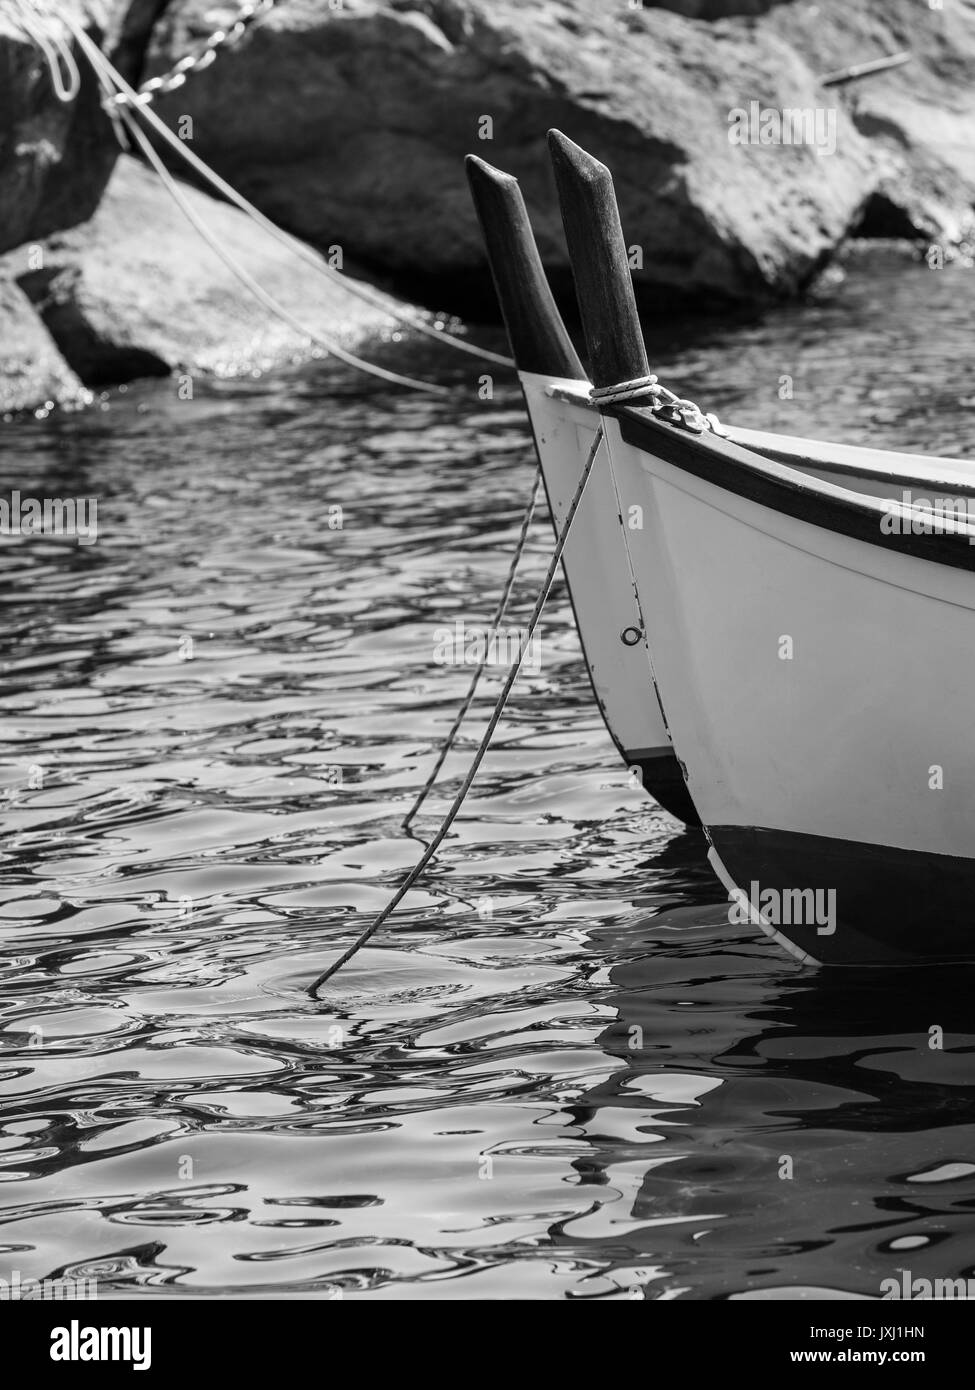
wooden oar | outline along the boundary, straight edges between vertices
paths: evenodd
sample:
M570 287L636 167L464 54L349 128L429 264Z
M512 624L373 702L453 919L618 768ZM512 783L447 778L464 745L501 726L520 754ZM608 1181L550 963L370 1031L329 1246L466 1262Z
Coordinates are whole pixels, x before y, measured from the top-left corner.
M519 370L578 380L586 376L555 303L543 269L526 208L517 180L470 154L466 160L467 176L488 254L489 263L516 365Z

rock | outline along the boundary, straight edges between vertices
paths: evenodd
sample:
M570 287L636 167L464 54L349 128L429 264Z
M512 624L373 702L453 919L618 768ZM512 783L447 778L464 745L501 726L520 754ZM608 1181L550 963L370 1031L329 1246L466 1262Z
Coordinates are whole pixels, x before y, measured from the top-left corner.
M826 89L829 100L844 103L856 128L869 142L875 165L874 186L882 205L893 205L918 234L955 243L967 235L975 196L975 12L952 2L937 7L912 0L871 0L865 4L849 5L847 0L821 0L817 5L792 3L775 9L764 22L769 29L794 44L817 73L829 73L859 61L910 50L910 63L843 87ZM877 206L866 209L871 218Z
M71 369L88 386L174 372L233 375L272 367L312 353L312 346L301 332L277 319L245 289L184 216L156 175L129 156L121 157L97 212L89 222L41 243L42 264L30 264L25 247L7 254L4 267L28 296ZM180 191L219 244L295 316L348 347L393 329L398 302L375 290L382 308L361 304L338 283L323 279L235 209L183 184Z
M85 57L74 51L83 85L75 101L63 104L54 93L46 61L16 18L17 8L6 4L0 11L0 252L87 219L98 205L119 151L111 124L100 107L100 91ZM139 79L148 35L166 0L59 0L51 7L46 32L75 49L66 19L80 23L96 42L102 43L128 79Z
M29 301L17 285L4 278L0 278L0 413L4 414L53 405L78 405L86 403L89 397L78 378L68 367Z
M789 294L805 283L861 217L874 193L907 210L909 225L956 233L969 200L968 167L975 144L968 135L975 15L957 4L936 12L914 0L845 1L669 0L665 7L594 6L585 0L291 0L262 18L241 41L159 104L169 123L192 116L194 148L273 217L317 244L342 243L347 254L444 295L466 291L485 263L462 172L462 156L472 149L521 179L547 266L557 276L566 272L566 256L544 142L546 129L555 124L613 167L628 241L643 254L638 283L708 303ZM754 101L764 108L833 111L836 153L819 155L807 145L731 145L728 114ZM203 0L173 0L155 28L146 70L159 71L201 46L217 19L233 12ZM853 88L821 88L817 77L832 68L914 44L920 30L915 63ZM950 136L956 113L965 121L962 138Z

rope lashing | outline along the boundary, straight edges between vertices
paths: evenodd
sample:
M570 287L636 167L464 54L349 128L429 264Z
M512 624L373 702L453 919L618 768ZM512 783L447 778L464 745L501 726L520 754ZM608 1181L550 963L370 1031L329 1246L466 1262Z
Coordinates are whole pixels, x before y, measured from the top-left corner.
M654 373L605 387L593 387L590 391L590 402L598 407L647 399L651 401L654 414L668 423L680 426L694 433L702 433L709 430L722 436L726 432L715 414L705 412L695 402L678 396L660 383Z
M489 644L485 644L484 655L476 667L466 694L440 750L434 766L422 788L401 824L403 831L407 830L432 789L443 765L454 744L472 703L481 678L487 665ZM491 621L491 630L496 631L504 621L508 604L535 510L541 482L541 468L537 465L530 497L523 517L519 536L512 557L503 591Z
M151 107L135 100L137 93L84 31L66 16L65 21L101 80L103 75L110 80L111 88L106 93L105 110L117 125L122 109L108 99L119 92L131 98L128 104L192 169L224 198L250 217L252 221L318 273L341 285L345 292L381 310L394 320L432 338L437 342L485 361L513 369L512 358L479 347L431 324L423 317L400 307L393 307L368 286L350 279L334 267L327 264L306 244L282 230L220 176L165 124Z
M606 387L591 387L590 392L590 400L594 405L620 403L649 396L656 400L663 388L659 384L655 373Z
M66 104L73 102L81 89L81 76L72 50L61 31L61 21L55 16L44 12L31 0L13 0L13 20L39 49L46 60L53 89L58 100Z
M388 918L419 879L447 835L466 798L499 723L552 586L569 533L594 465L603 437L603 430L600 424L558 536L552 557L527 626L526 636L512 665L464 781L433 838L420 859L387 904L338 960L324 970L308 988L309 997L315 998L320 987L357 954Z

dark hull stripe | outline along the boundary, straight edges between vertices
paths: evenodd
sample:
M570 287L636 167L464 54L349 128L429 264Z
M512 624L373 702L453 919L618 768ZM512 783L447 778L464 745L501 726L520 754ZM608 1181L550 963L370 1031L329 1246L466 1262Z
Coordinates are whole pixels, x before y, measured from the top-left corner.
M820 889L822 907L827 890L835 890L835 932L820 935L815 920L798 924L770 921L775 929L820 963L841 965L923 963L928 964L975 961L975 860L764 828L728 826L709 827L709 836L730 878L747 896L754 881L764 890Z
M879 523L885 511L882 500L832 495L828 485L808 475L797 476L793 470L714 435L694 435L654 419L647 411L619 405L606 411L618 419L623 439L636 448L728 492L802 521L933 563L975 571L975 549L967 534L951 532L920 534L882 533Z

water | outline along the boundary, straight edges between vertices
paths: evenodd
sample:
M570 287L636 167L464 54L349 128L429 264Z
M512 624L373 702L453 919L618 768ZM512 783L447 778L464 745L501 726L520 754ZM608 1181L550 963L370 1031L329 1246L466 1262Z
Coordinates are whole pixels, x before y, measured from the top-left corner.
M437 625L489 620L531 478L527 427L517 392L500 381L493 402L476 399L477 365L449 365L462 394L448 403L387 392L315 365L284 378L217 385L182 403L169 382L113 393L102 411L6 427L0 494L97 496L99 543L3 538L3 947L0 957L0 1276L97 1278L99 1294L588 1299L786 1296L809 1288L875 1298L886 1276L965 1277L975 1262L975 1033L966 971L815 975L727 917L698 834L683 831L629 783L594 708L562 587L542 622L542 671L523 678L470 800L437 864L383 933L312 1003L303 989L378 909L421 849L397 827L466 686L466 672L430 661ZM927 269L875 255L814 303L747 325L659 325L653 336L662 379L747 425L932 451L975 453L969 371L975 271ZM546 519L537 523L516 607L525 614L552 542ZM433 825L464 769L480 727L475 719L420 827ZM342 508L342 530L326 528L329 506Z

